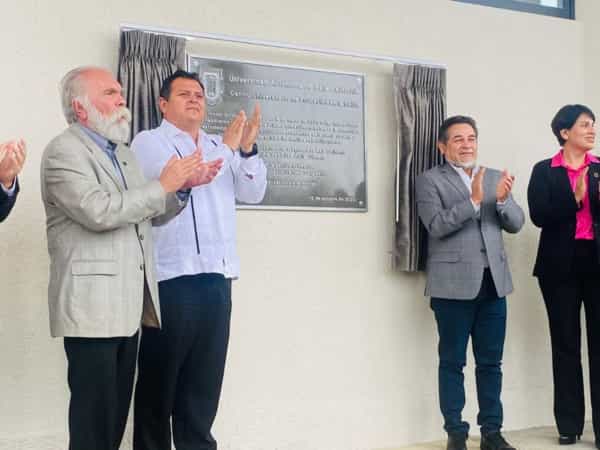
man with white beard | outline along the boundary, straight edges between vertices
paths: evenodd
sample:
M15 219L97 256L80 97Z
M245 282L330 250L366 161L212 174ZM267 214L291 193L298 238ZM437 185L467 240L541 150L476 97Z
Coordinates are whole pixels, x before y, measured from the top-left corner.
M154 182L145 179L132 152L124 145L129 135L130 112L125 108L120 85L108 71L94 67L81 67L67 73L61 83L62 106L69 127L48 144L41 161L42 196L47 218L47 234L50 268L48 296L52 337L63 337L68 366L68 382L71 394L69 409L69 450L118 450L125 428L133 386L140 323L153 327L160 327L160 314L153 258L152 223L164 223L180 212L187 202L187 193L191 187L210 182L218 172L220 161L204 163L198 152L182 159L172 158Z

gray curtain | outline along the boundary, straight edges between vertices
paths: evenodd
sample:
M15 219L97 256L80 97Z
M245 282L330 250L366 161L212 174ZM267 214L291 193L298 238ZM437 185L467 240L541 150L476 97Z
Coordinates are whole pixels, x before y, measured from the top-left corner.
M395 64L393 76L397 130L395 204L395 234L393 256L394 266L397 270L411 272L424 270L426 255L426 233L417 216L415 198L415 180L418 174L443 162L443 157L436 147L438 129L446 115L446 74L444 69L411 65Z
M132 114L132 123L131 138L140 131L156 127L160 124L161 118L158 102L160 88L162 81L178 69L185 68L185 49L186 39L134 30L121 32L118 71L118 79L122 86L127 104Z

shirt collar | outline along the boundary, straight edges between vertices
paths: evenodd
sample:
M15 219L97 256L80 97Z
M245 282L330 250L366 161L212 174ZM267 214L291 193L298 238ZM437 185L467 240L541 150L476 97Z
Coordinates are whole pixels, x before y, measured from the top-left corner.
M161 121L160 127L167 136L167 137L172 138L182 136L192 137L188 133L178 128L173 124L167 120L163 118L162 123ZM198 142L202 141L203 133L204 133L202 129L199 129Z
M478 172L480 168L480 166L479 165L475 165L470 176L468 174L462 167L454 165L452 162L448 161L448 164L462 177L473 178Z
M566 169L577 170L568 165L563 157L563 149L561 148L556 155L553 156L549 167L563 167ZM596 163L600 162L600 159L597 158L589 152L586 152L582 167L587 167L591 163L595 162Z
M567 164L564 160L563 155L563 149L561 148L558 153L554 155L551 161L551 167L563 167L567 169L576 170L569 166ZM586 151L583 167L589 166L589 164L593 162L598 164L600 161L598 158Z
M83 131L103 150L108 150L114 152L116 148L116 144L110 141L106 138L93 130L87 127L80 124Z

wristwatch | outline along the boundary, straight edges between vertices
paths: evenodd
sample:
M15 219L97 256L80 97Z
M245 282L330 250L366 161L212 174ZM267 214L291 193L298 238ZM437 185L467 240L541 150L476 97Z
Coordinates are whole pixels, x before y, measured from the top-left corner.
M240 152L240 156L244 158L248 158L257 154L258 154L258 148L256 143L254 143L252 147L252 151L248 153L245 153L240 147L239 152Z

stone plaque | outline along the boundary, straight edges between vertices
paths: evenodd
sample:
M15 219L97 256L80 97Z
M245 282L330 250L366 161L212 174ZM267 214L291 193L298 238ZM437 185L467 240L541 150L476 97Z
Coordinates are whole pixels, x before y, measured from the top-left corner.
M367 211L366 180L366 159L364 129L364 76L359 74L341 73L295 67L268 65L193 56L188 56L188 70L199 73L205 87L207 115L203 128L208 133L221 134L225 127L241 108L250 116L257 101L262 107L262 125L258 141L259 153L264 160L268 170L268 187L263 201L253 208L274 209L298 209Z

